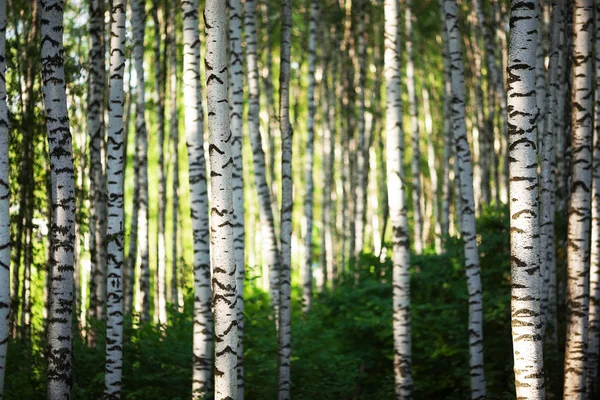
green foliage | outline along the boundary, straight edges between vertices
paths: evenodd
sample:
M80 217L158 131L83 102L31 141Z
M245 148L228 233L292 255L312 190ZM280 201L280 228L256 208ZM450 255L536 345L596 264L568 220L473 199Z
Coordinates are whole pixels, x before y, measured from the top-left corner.
M376 399L393 398L393 357L391 263L388 258L384 263L371 254L364 254L359 269L351 269L342 275L335 289L318 294L308 316L301 313L299 288L295 287L293 297L292 392L295 399ZM415 398L432 399L466 399L470 397L468 367L468 343L467 339L468 303L462 256L462 241L446 237L447 251L442 255L428 254L412 257L411 264L413 367ZM187 292L185 312L173 314L169 326L161 330L149 325L126 329L124 377L124 399L184 399L190 397L192 364L192 295ZM479 220L481 265L484 290L484 338L487 386L490 399L512 398L514 392L510 324L510 285L508 223L505 210L487 209ZM277 346L275 324L272 318L268 295L248 282L246 293L245 351L246 399L276 399L277 363ZM43 399L45 394L45 363L39 329L33 346L26 346L19 341L10 343L7 374L6 399ZM98 334L98 346L92 349L79 336L74 339L74 399L100 398L103 390L104 326L94 322L93 327Z

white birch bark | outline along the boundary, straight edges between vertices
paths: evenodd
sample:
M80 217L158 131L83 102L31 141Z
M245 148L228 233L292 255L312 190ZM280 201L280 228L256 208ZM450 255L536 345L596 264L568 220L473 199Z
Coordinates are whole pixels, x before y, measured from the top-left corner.
M292 0L282 0L281 13L281 32L279 94L279 118L282 145L281 166L281 225L280 232L281 254L281 263L279 287L279 299L278 362L278 400L289 400L291 388L291 270L291 253L293 198L292 154L293 130L290 121L289 111L290 105L290 77L292 21Z
M567 256L567 333L565 357L564 397L570 399L585 398L585 382L587 361L589 286L591 201L592 170L593 93L592 82L592 64L593 14L593 0L573 0L573 11L572 104L572 133L571 148L572 160L570 202L568 217Z
M210 143L209 147L211 186L211 237L212 282L213 292L212 303L214 312L215 340L215 400L237 399L237 352L238 342L237 315L236 266L233 239L233 231L234 215L232 173L234 163L231 150L232 135L230 128L228 97L228 78L226 2L221 0L207 0L204 13L206 40L206 56L205 60L208 116L208 126L210 134Z
M429 91L424 87L422 91L423 104L423 108L425 116L425 129L427 136L427 159L429 172L431 183L431 198L434 228L434 247L436 254L440 254L442 250L442 233L440 213L438 197L438 177L435 163L436 157L434 146L433 125L429 97Z
M313 297L312 256L313 249L312 244L313 211L314 191L313 171L315 131L314 127L316 106L315 105L315 86L317 23L319 16L319 5L317 0L311 0L308 43L308 108L307 135L305 159L305 186L304 213L306 228L304 234L304 261L302 291L303 312L308 313L312 306Z
M51 229L52 247L50 261L51 272L49 298L47 368L47 398L52 399L70 399L73 380L72 369L72 320L75 220L75 203L74 170L72 144L66 97L66 85L64 67L63 26L64 0L47 0L41 6L41 40L42 84L47 127L51 170L51 186L53 222Z
M550 48L548 74L548 89L546 93L546 110L543 137L541 141L540 200L540 264L542 281L541 286L541 313L542 333L545 337L547 330L554 336L556 328L555 314L549 311L556 308L555 302L556 296L551 294L556 291L556 265L554 227L555 154L556 119L557 97L559 89L559 53L560 27L562 23L562 0L553 0L552 7Z
M157 235L157 264L155 286L155 306L154 319L156 324L163 325L167 323L166 306L166 251L165 234L166 212L166 184L165 161L165 96L166 88L165 69L166 65L164 61L166 55L162 56L167 47L161 48L161 43L167 43L162 31L164 18L163 7L160 6L161 0L153 0L152 16L154 23L154 67L156 91L156 134L158 142L157 152L158 156L158 205L157 220L158 224Z
M245 251L244 242L245 238L244 213L244 194L242 141L243 133L243 104L244 106L242 31L243 14L241 0L229 0L229 54L230 90L229 94L230 110L230 119L232 135L232 155L234 164L232 173L233 185L234 225L234 246L236 265L237 311L238 326L237 371L237 400L244 400L243 339L244 333L244 291L245 267Z
M172 228L171 291L171 300L173 305L173 309L181 311L184 304L180 302L179 273L179 255L178 251L179 245L178 239L179 231L179 147L178 88L177 65L177 36L176 34L177 0L170 0L170 7L171 12L169 16L168 33L168 38L170 42L169 49L170 98L170 141L172 146L172 172L173 176L172 181Z
M105 207L104 197L106 185L102 162L101 150L104 146L104 95L106 74L105 69L105 38L104 17L105 3L100 0L92 0L89 4L89 32L90 42L89 59L90 63L89 74L87 125L88 134L90 138L90 211L89 222L91 238L90 249L91 266L93 284L91 285L90 316L97 317L96 300L97 294L96 289L99 282L104 288L104 277L102 273L105 269L106 259L102 244L105 238L106 230Z
M412 176L412 191L413 211L414 229L413 238L414 250L416 254L421 254L424 248L423 237L423 218L421 206L421 184L419 134L417 103L417 99L415 85L414 66L413 43L413 18L411 8L413 3L408 0L405 10L406 38L405 44L407 61L406 70L406 81L409 111L411 126L412 150L411 170Z
M472 161L466 132L465 117L464 68L462 57L460 28L458 22L458 9L456 0L444 0L445 24L448 34L448 46L451 63L451 85L452 91L451 110L452 126L456 151L456 163L458 167L460 183L460 196L461 236L464 242L465 264L469 302L469 338L471 393L471 399L483 399L486 395L484 370L483 351L482 291L478 251L476 239L475 208L473 186Z
M3 398L4 390L4 382L6 367L6 359L9 335L10 287L10 257L11 253L10 232L10 215L9 211L10 203L9 170L9 121L5 75L6 71L6 44L7 10L6 0L0 0L0 398Z
M536 120L538 113L536 98L536 48L538 40L538 26L539 11L535 0L524 1L515 0L511 2L511 18L510 43L508 59L508 86L509 176L511 264L511 313L516 397L526 399L544 399L544 380L540 307L539 218L537 162L537 137Z
M145 82L143 65L144 43L144 32L146 17L144 0L132 0L133 57L136 74L136 156L136 161L138 181L138 188L137 192L139 204L137 208L137 241L141 260L139 292L137 299L138 304L136 308L140 311L140 322L150 322L150 271L149 267L148 192L148 169L147 165L148 155L148 142L145 115ZM135 262L136 258L129 252L130 262Z
M354 223L354 246L351 250L358 266L360 262L360 254L363 250L366 218L367 200L367 194L366 189L368 169L368 142L365 138L366 136L365 111L365 92L366 88L367 60L366 41L367 31L365 28L365 21L368 1L364 0L358 0L358 29L356 41L356 55L358 59L358 91L357 124L356 128L357 134L355 157L356 162L355 173L354 200L355 204Z
M113 0L111 13L109 102L108 107L109 114L107 158L107 187L108 209L107 234L106 238L108 259L107 278L107 322L106 345L105 380L104 399L121 399L123 352L123 287L122 282L123 274L124 217L123 166L125 162L122 148L124 144L123 131L124 100L123 79L125 73L126 7L126 0Z
M273 211L271 200L271 193L267 181L265 163L265 155L262 145L259 114L260 110L260 89L259 84L257 38L256 28L257 24L256 7L257 0L245 0L244 24L246 39L246 55L248 90L248 129L252 150L255 184L258 195L259 216L263 241L264 262L268 265L271 302L275 317L278 318L279 309L280 255L275 230Z
M412 399L413 382L412 377L410 299L410 279L409 275L410 259L407 207L405 199L405 180L403 164L403 153L404 149L402 123L401 80L401 29L399 0L385 0L384 5L385 26L384 31L384 72L386 84L386 116L385 121L386 139L387 177L389 212L392 226L393 298L394 369L395 381L395 399Z
M194 291L193 368L192 399L208 398L212 389L211 376L213 365L213 322L211 304L211 287L209 227L207 181L203 142L203 115L200 79L200 38L197 0L181 0L183 27L183 88L190 191L190 206L194 245Z
M599 393L597 382L600 353L600 3L596 2L594 18L594 47L595 51L594 58L595 85L594 102L594 140L592 170L592 181L591 208L592 217L591 234L590 287L589 324L588 359L589 365L587 370L586 385L587 399L597 398Z

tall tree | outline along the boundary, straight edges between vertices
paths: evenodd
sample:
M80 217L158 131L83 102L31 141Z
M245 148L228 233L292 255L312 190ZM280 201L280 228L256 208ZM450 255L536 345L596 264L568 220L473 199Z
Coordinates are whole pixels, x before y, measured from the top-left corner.
M509 175L511 266L511 314L516 397L523 398L540 399L544 398L544 379L540 309L540 263L538 195L536 119L538 114L536 99L536 74L535 69L539 11L535 0L524 1L514 0L511 3L511 19L510 42L507 70L508 76L508 87Z
M166 82L165 74L166 64L164 55L167 43L161 29L164 24L164 1L158 0L153 0L152 16L154 24L154 67L156 90L156 134L158 142L157 152L158 156L158 210L157 217L158 223L157 236L157 265L155 287L155 322L162 325L167 323L166 306L166 245L165 236L166 214L166 184L165 161L165 104ZM165 42L165 48L160 46Z
M0 0L0 399L4 393L4 383L9 333L10 289L10 258L11 254L10 231L10 215L9 211L10 203L9 168L9 121L5 73L6 69L6 41L7 13L6 0Z
M150 278L149 255L149 236L148 223L149 219L148 208L148 169L147 165L148 155L148 142L145 115L145 83L143 63L144 45L144 32L146 17L144 0L132 0L133 59L136 73L136 120L135 124L136 130L135 170L134 187L137 182L137 188L133 187L135 194L133 207L134 211L132 218L132 236L130 244L138 244L141 261L140 270L138 303L136 308L140 313L141 322L148 322L150 318ZM129 257L129 263L135 263L137 259L137 249L130 246ZM137 229L134 231L134 217L137 212ZM133 278L127 280L133 283ZM130 271L135 270L129 266Z
M50 260L51 273L49 297L47 393L49 399L69 399L73 382L72 367L72 318L75 221L75 205L74 170L71 135L66 97L66 86L64 66L63 29L64 0L46 0L41 5L41 31L42 81L51 167L53 223L51 227L52 249Z
M358 62L358 84L357 131L355 159L356 164L355 173L354 199L355 203L353 221L354 219L354 247L350 249L357 263L360 261L359 254L363 251L367 204L367 193L366 188L367 184L369 144L366 139L365 108L365 98L367 67L367 58L366 41L367 31L365 22L368 2L365 0L358 0L358 29L356 41L356 47Z
M238 392L237 400L243 400L244 396L243 344L244 328L244 293L245 263L244 192L242 147L243 127L243 107L244 103L243 80L242 22L242 7L241 0L229 0L229 50L230 94L230 119L232 135L232 155L234 164L232 173L233 185L234 223L234 246L236 265L237 308L238 330L238 347L237 351L238 361L237 366L238 376L237 380Z
M308 64L309 68L308 97L308 117L307 128L308 132L306 145L305 174L305 178L306 186L305 190L304 211L306 230L304 233L304 249L305 253L303 273L303 312L309 312L312 306L313 289L312 280L312 255L313 251L312 240L313 212L314 185L313 176L314 152L315 130L314 126L316 109L315 102L315 85L316 51L317 21L319 17L319 5L317 0L311 0L310 5L310 14L308 44Z
M90 66L89 71L88 114L87 128L90 139L90 222L90 233L91 237L90 250L92 278L90 305L90 316L102 319L104 310L105 276L107 258L104 244L106 236L106 206L106 184L102 156L102 151L105 147L105 128L104 119L106 74L105 55L105 2L101 0L90 0L90 15L89 32L90 36L89 57Z
M599 393L597 382L598 370L598 364L600 357L600 4L595 2L594 27L594 70L595 74L594 111L594 144L593 148L591 210L592 215L591 238L590 294L589 317L589 323L588 362L586 388L587 398L597 398Z
M265 155L262 145L260 130L260 94L258 64L257 33L256 0L246 0L245 4L244 21L246 49L247 76L248 82L248 128L252 150L255 184L258 195L259 216L261 227L262 238L265 244L264 249L264 262L268 265L271 302L274 310L274 314L277 319L279 306L280 265L281 261L275 230L273 211L271 200L271 193L267 181L265 163Z
M290 373L291 335L291 251L293 196L292 158L293 130L290 121L289 113L291 48L292 20L292 0L282 0L281 17L281 36L279 90L279 118L282 145L281 166L281 227L280 231L281 253L281 264L279 288L278 368L278 400L286 400L290 399L291 379Z
M211 376L213 356L213 322L211 304L211 284L208 206L207 181L203 141L203 126L204 122L200 78L200 38L197 0L181 0L181 5L183 20L183 87L190 193L190 206L193 236L194 257L193 261L194 271L193 370L192 399L206 398L211 392Z
M456 0L444 0L445 20L445 27L448 33L448 46L451 65L451 107L452 129L454 133L454 143L456 150L456 158L455 162L458 166L460 185L461 210L459 214L462 220L460 225L462 238L464 242L465 268L469 301L469 335L471 394L472 399L482 399L486 396L483 353L483 330L482 291L475 219L475 205L473 191L473 179L471 154L466 132L465 117L464 68L462 57L460 26L458 22L458 9Z
M406 80L412 135L412 159L411 163L412 181L413 188L412 193L414 225L414 249L417 254L421 254L424 248L423 239L423 218L421 208L421 186L419 133L416 90L414 71L413 38L414 35L413 30L412 2L407 0L405 11L406 37L406 54L407 58L406 71Z
M570 202L568 217L567 256L567 336L565 354L565 370L564 393L565 398L585 398L585 382L587 359L589 289L588 285L590 261L590 237L592 168L592 142L593 120L592 53L593 23L593 0L574 0L573 18L572 97L573 105L572 112L572 135L571 148L572 160Z
M232 175L233 163L228 98L227 20L226 15L226 2L221 0L207 0L204 13L206 38L206 56L205 60L207 93L208 125L210 136L209 152L211 176L211 243L214 250L211 254L213 276L212 280L213 294L212 301L215 325L215 400L235 399L237 395L237 355L238 337L236 305L237 296L236 285L236 266L233 242L233 227L234 219Z
M387 180L388 192L396 194L388 196L390 220L392 225L393 263L393 315L395 393L397 399L412 399L413 382L412 374L410 300L410 279L409 275L410 259L408 228L408 219L406 210L403 159L404 148L403 142L401 89L401 26L399 5L398 0L386 0L384 4L385 27L384 34L384 70L386 85L386 116L385 121L387 156Z
M123 166L125 162L122 148L124 143L123 132L124 98L123 81L125 72L126 8L126 0L113 0L111 13L109 103L108 109L109 115L107 159L107 186L108 208L107 241L108 266L107 271L107 324L106 347L105 382L105 399L121 399L123 353L123 288L122 281L123 275L124 217Z
M178 105L177 56L176 24L177 10L177 0L171 0L168 28L168 38L170 42L169 49L170 96L170 136L172 147L172 189L172 254L171 299L174 310L180 310L183 305L179 300L179 273L178 269L179 263L178 245L179 211L179 131Z

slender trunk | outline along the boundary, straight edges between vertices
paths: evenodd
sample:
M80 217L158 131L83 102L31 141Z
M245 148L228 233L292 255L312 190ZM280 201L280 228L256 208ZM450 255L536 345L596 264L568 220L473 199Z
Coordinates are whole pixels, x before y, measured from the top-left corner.
M450 234L450 209L452 189L450 178L450 168L452 133L450 109L451 111L451 85L450 56L448 52L448 33L445 27L442 31L442 53L444 68L443 112L443 150L442 189L441 234L444 239ZM438 0L442 18L444 18L444 0Z
M594 60L595 83L594 126L595 133L594 138L592 180L592 214L590 288L588 359L589 365L587 372L586 391L589 399L598 397L599 392L597 383L598 365L600 354L600 3L596 2L595 7L594 45L595 49Z
M275 230L273 211L271 200L271 193L267 180L265 165L265 154L263 150L260 129L260 122L259 118L260 106L259 102L260 96L258 67L257 38L256 27L257 23L256 10L256 0L246 0L245 7L244 21L246 38L246 53L248 88L248 128L252 150L255 184L258 195L259 215L264 246L264 262L268 265L271 302L276 319L279 313L280 255Z
M539 237L537 155L536 120L538 111L536 101L536 76L535 67L538 36L538 17L537 0L522 1L515 0L511 1L511 20L510 43L508 61L508 109L510 110L508 123L509 133L509 194L510 200L511 283L511 314L516 398L544 399L544 378L540 308L540 244Z
M403 161L404 146L403 142L401 88L400 76L401 72L401 32L400 9L398 0L386 0L384 4L385 28L384 36L385 40L384 67L386 86L386 127L387 180L388 192L396 195L388 197L390 216L393 233L392 237L393 253L392 257L393 267L393 319L394 355L395 399L412 399L413 382L412 377L410 298L410 280L409 273L410 261L408 227L408 219L406 209Z
M365 139L366 134L365 123L365 98L367 67L367 55L366 44L368 31L365 26L365 21L368 2L365 0L358 0L358 25L357 46L358 68L359 71L358 78L357 138L355 155L356 159L356 184L354 188L355 204L354 224L355 228L355 239L354 246L351 250L358 266L360 254L363 250L366 218L367 202L367 193L366 188L367 184L368 164L368 140Z
M244 193L242 140L243 136L243 106L244 102L243 73L242 30L243 14L241 0L229 0L229 56L230 88L229 96L230 106L230 119L232 135L232 155L234 164L232 173L233 185L234 231L234 248L236 264L237 312L238 329L237 366L237 400L244 400L243 338L244 334L244 282L245 278L244 215Z
M235 270L236 266L233 238L234 217L232 173L234 163L231 150L231 137L228 98L228 80L227 71L228 61L226 55L227 44L226 33L227 29L226 2L217 0L207 0L204 14L206 38L206 59L205 57L208 113L208 123L210 135L209 151L211 175L211 243L214 250L211 258L213 269L213 303L215 327L215 400L235 399L237 395L237 355L238 337L236 303L237 298Z
M105 134L104 119L106 76L105 67L105 26L104 22L106 2L99 0L91 0L90 5L90 23L89 27L90 41L90 48L89 53L90 67L89 71L90 77L89 84L87 125L90 142L90 218L89 222L91 239L90 251L91 265L90 303L89 316L93 318L102 319L104 315L105 290L106 253L104 246L106 231L106 199L105 195L106 183L101 151L104 146Z
M107 240L108 267L107 272L107 322L106 345L105 380L104 399L121 399L123 352L123 287L122 283L124 259L123 247L125 235L124 230L124 216L123 167L125 160L122 148L123 144L124 93L123 86L125 69L126 11L126 0L113 0L111 14L109 102L107 184L108 209Z
M135 167L137 171L136 175L138 182L137 191L134 187L134 206L137 213L137 242L141 260L140 271L139 290L136 309L140 312L140 322L148 322L150 318L150 271L149 267L148 194L148 170L147 166L148 154L148 142L145 115L145 84L143 64L144 44L144 32L146 17L144 0L132 0L133 57L136 74L136 155ZM137 259L130 246L129 262L135 264ZM137 192L137 199L135 197Z
M593 0L574 0L573 25L572 91L573 95L572 122L572 136L571 147L572 151L571 190L568 217L567 260L567 334L565 354L565 368L564 397L570 399L585 398L585 382L587 362L588 315L589 293L590 239L592 164L593 101L592 92L592 58L593 18Z
M315 133L314 124L316 108L315 103L315 84L317 23L319 16L319 5L317 0L311 0L308 43L308 66L309 70L308 83L308 108L307 137L305 158L305 186L304 213L306 228L304 235L304 251L305 253L303 275L303 312L309 312L312 306L313 295L312 258L313 249L312 242L313 212L314 187L313 176L314 150Z
M4 381L6 366L6 359L10 329L9 323L10 301L10 262L11 255L10 232L10 211L9 160L9 119L5 79L6 63L5 59L6 49L6 29L7 25L6 10L6 0L0 0L0 399L4 395Z
M469 299L469 343L470 357L471 395L472 399L482 399L486 396L483 353L483 334L482 291L479 262L479 256L476 239L475 208L473 188L472 161L466 132L465 119L464 68L462 59L461 38L458 21L458 9L456 0L444 0L445 18L445 25L448 32L448 46L451 59L451 80L452 94L451 107L452 125L456 150L456 163L459 171L461 206L461 236L464 242L465 269Z
M423 88L422 96L423 100L423 105L425 117L425 127L428 140L427 143L427 157L429 172L431 183L431 198L434 226L434 247L436 254L440 254L442 250L442 236L440 214L438 196L438 177L435 163L436 157L434 146L434 141L432 123L433 123L432 118L429 100L429 91L425 88Z
M193 374L192 399L207 398L211 392L211 374L213 365L213 322L211 306L211 285L209 227L207 181L203 142L203 122L204 122L200 81L200 37L198 25L198 0L182 0L181 5L183 20L183 89L190 192L190 206L194 244L194 302L193 347Z
M51 289L49 293L48 346L47 397L51 399L70 398L73 379L71 363L72 359L72 325L73 279L73 253L75 234L75 200L73 155L66 97L66 86L64 69L63 26L63 0L49 0L42 3L41 16L41 35L42 75L44 103L46 113L51 170L53 221L51 228L51 234L53 245L50 261L51 267Z
M405 11L406 37L406 55L407 59L406 74L406 81L410 119L411 123L412 153L411 169L413 190L412 191L414 230L413 236L414 250L416 254L421 254L424 248L423 237L423 218L421 206L421 183L420 162L419 133L417 103L414 70L413 39L413 28L412 30L413 19L411 9L413 4L408 1Z
M292 147L293 129L290 122L289 115L290 69L291 53L292 13L292 0L282 0L281 21L280 73L279 80L279 117L282 146L281 160L282 164L281 173L281 226L280 230L281 256L281 264L279 288L278 371L278 400L289 400L291 387L290 365L291 349L291 250L293 199L292 164Z
M152 16L154 23L154 67L156 88L157 92L156 111L157 136L158 144L157 150L158 156L158 210L157 217L158 221L157 260L157 265L155 287L156 285L155 312L155 323L162 325L167 324L166 307L166 252L165 233L166 211L166 185L165 162L165 94L166 90L165 67L165 59L167 58L162 56L166 49L161 49L161 43L166 43L162 30L164 17L161 6L162 0L153 0Z
M558 80L560 27L562 23L562 8L563 0L553 0L551 26L551 43L548 73L548 89L546 96L545 126L541 143L540 200L540 264L542 281L541 286L541 313L542 333L545 337L547 330L553 336L557 327L555 314L549 312L557 306L550 303L550 296L555 300L556 282L556 252L554 240L554 217L555 209L554 201L555 179L555 144L556 126L555 126L557 99L559 88Z

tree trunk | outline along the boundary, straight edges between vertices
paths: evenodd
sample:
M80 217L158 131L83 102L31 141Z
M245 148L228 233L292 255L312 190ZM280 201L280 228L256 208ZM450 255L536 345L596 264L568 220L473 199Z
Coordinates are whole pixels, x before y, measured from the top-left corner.
M600 346L600 4L596 1L595 6L594 46L595 50L594 58L595 86L594 109L595 123L594 127L595 133L594 138L593 157L591 207L592 207L591 246L590 291L588 360L587 379L586 386L587 398L592 399L598 397L599 392L597 381Z
M472 161L466 132L465 119L464 68L462 59L461 38L458 21L458 8L455 0L444 0L445 18L445 26L448 32L448 46L451 59L451 79L452 95L451 106L452 126L456 150L456 161L459 171L461 206L461 236L464 242L465 269L469 299L469 336L471 392L472 399L482 399L486 396L483 353L482 291L479 262L479 256L476 239L475 208L473 188Z
M170 92L170 136L172 147L172 171L173 175L172 188L172 253L171 299L174 311L182 311L184 305L179 302L179 294L178 265L179 265L178 244L179 212L179 154L178 105L177 60L176 19L178 9L177 0L170 0L170 6L171 12L169 16L168 30L169 50Z
M51 168L53 221L51 228L52 245L51 263L51 289L49 293L48 346L47 397L51 399L70 398L73 379L72 374L72 327L73 277L73 253L75 234L75 200L73 155L66 97L66 86L64 69L63 26L63 0L49 0L42 3L41 18L41 43L43 92L46 115Z
M149 246L148 241L149 237L148 224L148 170L147 165L148 155L148 141L146 129L145 110L145 84L143 64L145 23L146 19L145 4L142 0L132 0L133 57L137 79L136 86L136 158L135 167L138 186L134 190L134 208L137 213L137 231L133 230L134 223L132 222L132 232L138 232L132 234L132 247L137 240L141 260L139 286L136 309L140 314L140 322L146 322L150 321L150 291ZM129 262L135 264L137 259L130 246ZM137 200L135 196L137 192Z
M89 27L90 41L89 60L90 58L88 106L88 119L87 124L90 141L90 227L91 243L90 247L91 267L90 304L89 317L103 319L104 314L105 292L106 251L104 245L106 233L106 183L102 157L102 150L104 146L105 134L104 118L106 75L105 55L106 51L105 40L105 2L100 0L91 0L90 5L90 23Z
M421 206L421 183L420 162L419 133L417 103L414 72L413 37L413 28L412 30L413 19L411 10L412 6L412 2L407 2L405 13L406 35L406 55L407 59L406 74L406 81L409 111L411 126L412 150L411 170L412 176L412 194L413 208L414 230L413 236L414 250L416 254L421 254L424 248L423 237L423 218Z
M155 323L162 325L167 324L166 305L166 252L165 233L166 211L166 185L165 162L165 103L166 81L165 76L166 58L160 54L166 53L166 42L161 28L163 27L164 14L161 6L162 0L153 0L152 16L154 23L154 67L156 88L157 92L156 111L157 124L158 156L158 211L157 215L158 223L157 258L157 265L155 285L156 286L155 311ZM161 48L161 43L165 43L165 49Z
M572 122L572 139L571 144L572 158L570 206L568 216L567 261L567 334L565 354L565 368L564 397L570 399L585 398L585 384L587 357L589 286L591 198L590 192L592 183L592 134L593 130L592 63L593 14L593 0L575 0L573 14L573 40L572 91L573 95Z
M554 229L554 220L555 206L554 202L555 178L555 147L557 104L557 96L559 92L559 80L558 82L560 27L563 23L562 18L562 8L563 0L553 0L551 23L551 43L548 73L548 90L546 94L546 103L545 124L541 149L540 194L540 264L542 281L541 286L541 312L542 334L546 337L546 332L550 332L551 337L556 335L557 324L556 317L556 255Z
M206 38L206 79L208 106L208 124L210 135L209 151L211 175L211 242L213 249L211 260L213 268L213 303L215 327L215 400L235 399L237 395L237 357L238 337L236 303L237 298L235 270L236 266L233 238L234 216L232 175L233 165L228 99L227 52L227 31L226 2L217 0L207 0L204 14Z
M413 390L412 369L410 302L410 279L409 274L410 258L408 222L405 198L405 178L403 166L403 157L404 147L403 142L401 88L400 76L401 72L401 30L400 9L398 0L386 0L384 4L385 32L384 70L386 85L386 127L387 180L388 192L396 195L388 197L390 217L392 226L393 264L393 319L394 353L395 399L411 399Z
M442 250L442 235L438 196L438 177L435 163L436 157L434 146L434 141L432 123L432 118L429 100L429 92L424 86L422 93L426 132L428 140L427 143L427 159L429 172L431 183L431 198L434 226L434 247L436 254L440 254Z
M108 262L107 275L107 323L106 346L105 383L105 399L120 399L121 395L123 355L123 287L122 283L124 259L123 248L125 236L124 227L123 167L125 160L122 148L123 144L123 133L124 95L123 84L125 71L126 9L125 0L113 0L111 14L109 102L109 115L107 159L107 190L108 204L107 245Z
M259 117L260 107L259 101L260 96L258 66L257 39L256 27L257 23L256 12L256 0L246 0L245 7L244 21L246 37L246 54L248 86L248 128L252 150L255 184L258 195L259 213L264 250L264 261L267 265L269 270L269 282L272 306L274 311L274 315L277 319L279 309L280 255L276 236L270 190L267 181L265 165L265 154L263 150L260 129L260 121Z
M10 261L11 256L10 217L9 154L9 119L5 78L6 64L5 58L6 52L6 41L7 13L6 0L0 0L0 268L0 394L2 398L4 393L4 381L6 366L6 359L10 329L9 323L10 301Z
M208 397L212 390L211 379L213 356L213 323L211 305L211 285L209 228L207 182L203 142L203 122L204 122L200 81L200 37L198 25L198 7L197 0L181 0L183 22L183 85L186 138L188 161L190 193L190 206L194 244L194 317L193 340L193 373L192 396L194 400Z
M230 83L230 119L232 135L232 155L234 164L232 173L233 185L234 228L234 248L236 264L237 312L238 329L237 368L237 400L244 400L243 338L244 334L244 291L245 269L245 253L244 196L243 163L243 107L244 103L242 29L243 14L241 0L230 0L229 4L229 70L231 78Z
M510 43L507 69L508 77L508 102L509 118L507 122L509 131L509 174L511 265L511 312L516 398L544 399L544 378L540 308L540 243L539 238L538 195L536 119L538 114L536 99L536 48L538 41L538 21L539 13L536 0L525 1L513 0L511 4L511 20Z
M291 48L292 18L292 0L282 0L281 37L279 91L279 106L280 128L282 144L281 193L281 226L280 230L281 254L281 264L279 290L278 371L278 400L289 400L291 387L290 365L291 349L291 252L293 196L292 154L293 130L289 117L289 99Z
M305 254L304 261L302 290L303 290L302 304L303 312L308 313L312 306L313 297L312 256L313 251L312 238L314 186L313 177L314 152L315 132L314 126L316 109L315 102L315 83L317 26L319 15L319 5L317 0L311 0L310 5L310 13L308 45L308 107L307 137L305 159L305 186L304 213L306 228L304 235L304 250Z

